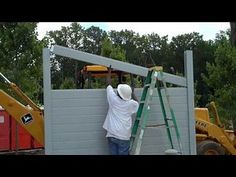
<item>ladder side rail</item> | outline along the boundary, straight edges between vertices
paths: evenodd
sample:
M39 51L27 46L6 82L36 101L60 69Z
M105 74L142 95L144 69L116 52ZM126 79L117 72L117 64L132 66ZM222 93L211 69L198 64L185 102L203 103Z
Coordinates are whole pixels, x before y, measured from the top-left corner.
M183 150L182 152L182 147L180 135L176 120L176 118L172 107L170 103L169 92L168 92L166 83L164 78L163 73L161 70L159 73L159 78L160 80L163 84L166 97L167 101L167 105L169 109L171 116L173 122L176 135L179 148L179 149L182 154Z

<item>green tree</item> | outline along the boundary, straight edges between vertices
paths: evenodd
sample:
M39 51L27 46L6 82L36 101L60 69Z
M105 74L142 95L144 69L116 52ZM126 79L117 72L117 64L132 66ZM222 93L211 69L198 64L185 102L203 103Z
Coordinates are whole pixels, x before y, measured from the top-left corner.
M106 35L106 32L97 27L93 26L85 30L79 23L71 23L70 27L62 27L61 30L51 31L47 34L46 39L50 42L50 46L55 44L63 46L72 48L78 50L88 52L88 53L99 54L101 53L101 44ZM87 63L59 56L57 56L52 60L52 78L53 88L59 88L62 83L64 82L65 78L74 77L74 83L76 84L76 88L79 88L78 79L78 74L83 67Z
M206 67L206 63L212 63L214 60L214 54L216 47L213 41L209 40L209 41L200 40L197 44L193 49L193 53L194 61L193 60L194 68L194 80L196 84L196 96L198 95L200 96L198 102L199 103L195 106L201 106L201 107L205 106L208 102L209 99L210 89L207 84L205 84L202 78L202 75L207 73Z
M75 89L76 87L75 83L74 82L73 78L65 78L65 79L61 85L60 84L60 89Z
M118 60L123 61L125 62L126 60L125 55L125 51L121 49L121 47L117 45L118 46L113 45L111 40L107 37L102 41L102 44L101 55L107 57ZM114 78L112 81L112 84L115 88L116 86L117 81L118 83L118 78ZM102 85L97 82L100 80L96 80L96 85Z
M198 33L195 32L187 34L179 35L175 37L173 37L171 42L170 43L170 55L169 64L175 68L175 72L180 73L184 73L184 51L187 50L192 50L193 52L194 75L194 80L195 84L196 94L198 101L196 106L204 106L206 105L209 98L208 94L210 93L209 87L205 84L204 85L203 80L201 76L202 74L206 74L206 63L212 63L214 59L214 57L215 45L213 41L209 40L210 41L205 41L203 40L203 36Z
M87 29L84 31L83 46L83 51L94 54L99 55L101 54L102 42L107 36L107 33L98 27L92 26L91 27Z
M45 45L45 41L39 41L36 36L38 35L36 31L37 23L31 23L25 22L27 23L0 23L0 54L1 62L0 71L11 81L17 84L21 89L24 93L37 103L42 101L42 55L42 49Z
M125 57L127 62L135 64L140 64L138 62L140 58L140 53L137 49L137 39L140 37L134 31L124 30L118 31L110 30L112 31L108 32L109 37L112 42L112 43L114 46L118 46L123 50L125 51Z
M171 55L170 47L168 43L168 36L165 36L161 37L157 34L156 33L152 33L145 36L146 40L144 47L147 58L147 66L154 65L159 66L163 66L164 70L167 72L169 71L170 65L168 64L170 59L170 53Z
M73 23L68 27L62 27L61 30L49 31L49 32L44 39L49 41L49 47L56 44L59 45L72 48L78 50L83 50L84 48L83 44L84 32L84 28L78 23ZM79 70L84 66L83 62L81 62L64 57L58 56L56 56L51 60L52 64L52 80L53 88L55 89L59 88L66 78L72 77L74 78L74 82L78 89L78 74Z
M235 103L236 97L236 81L235 77L236 69L236 49L231 46L229 38L229 31L223 32L217 35L216 42L219 44L215 52L215 61L211 64L207 62L207 75L203 75L203 77L208 86L212 89L211 100L214 100L217 104L220 116L224 121L231 120L233 121L234 129L236 128L236 101Z
M192 33L186 34L175 36L177 37L173 37L171 42L170 43L170 48L172 52L172 61L170 61L175 68L177 72L182 73L184 73L184 51L187 50L193 50L198 46L199 42L201 42L203 41L202 37L204 37L198 33L194 32ZM194 60L195 62L195 58L196 58L195 56Z
M121 47L120 46L116 46L112 44L111 40L109 38L105 38L103 42L102 43L101 55L107 57L115 59L122 61L123 61L127 60L125 58L125 51L121 49Z

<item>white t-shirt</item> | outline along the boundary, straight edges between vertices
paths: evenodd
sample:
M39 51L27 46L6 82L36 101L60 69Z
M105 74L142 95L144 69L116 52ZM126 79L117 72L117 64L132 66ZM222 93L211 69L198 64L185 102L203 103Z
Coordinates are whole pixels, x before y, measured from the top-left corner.
M107 98L109 106L109 108L105 121L103 125L103 128L107 130L107 134L106 137L114 137L123 140L129 140L131 136L131 133L132 119L131 115L137 112L139 106L138 102L132 99L128 101L126 101L122 99L114 92L113 87L109 85L106 90L107 92Z

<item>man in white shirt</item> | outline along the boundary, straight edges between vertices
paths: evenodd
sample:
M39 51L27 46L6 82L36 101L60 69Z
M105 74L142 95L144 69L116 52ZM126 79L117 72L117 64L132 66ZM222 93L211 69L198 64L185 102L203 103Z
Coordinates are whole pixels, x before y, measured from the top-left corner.
M109 69L108 80L107 78L108 84L108 85L106 89L107 93L107 98L109 106L109 108L105 121L103 125L103 128L107 130L107 134L106 136L108 139L108 143L111 156L112 155L128 155L129 153L130 142L132 123L132 119L131 115L137 112L139 105L138 101L135 95L134 95L130 86L126 84L119 84L117 88L117 93L115 93L115 92L110 84L111 84L111 80L110 75L111 69Z

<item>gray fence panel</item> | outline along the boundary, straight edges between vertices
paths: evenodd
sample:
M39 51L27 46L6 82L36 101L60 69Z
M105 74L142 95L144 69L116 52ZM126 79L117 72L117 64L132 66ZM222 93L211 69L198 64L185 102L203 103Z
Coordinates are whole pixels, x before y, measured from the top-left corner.
M88 155L86 154L98 155L109 154L106 137L105 139L106 132L102 127L108 108L105 89L62 90L51 90L50 60L50 54L48 49L44 49L43 53L44 83L45 121L45 150L46 154L66 154L70 155L75 154ZM185 87L176 87L168 89L170 96L170 102L173 107L176 117L180 133L183 146L184 154L196 154L195 133L194 127L195 125L193 114L194 103L193 84L192 54L190 50L185 53L185 74L187 78L164 73L166 81ZM55 54L83 61L85 60L89 63L100 64L107 66L112 63L113 68L123 71L145 76L147 72L147 68L122 62L99 56L59 46L55 46L52 52ZM145 130L143 145L141 149L141 154L164 154L164 151L170 147L167 136L165 127L159 127L155 129L149 128ZM163 119L158 96L154 96L151 105L151 110L148 124L158 124L163 123ZM137 97L141 96L142 89L135 89ZM173 144L177 145L176 140ZM172 136L175 136L174 131Z

